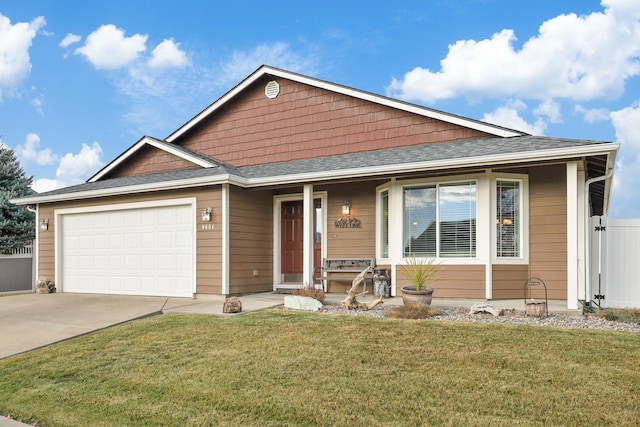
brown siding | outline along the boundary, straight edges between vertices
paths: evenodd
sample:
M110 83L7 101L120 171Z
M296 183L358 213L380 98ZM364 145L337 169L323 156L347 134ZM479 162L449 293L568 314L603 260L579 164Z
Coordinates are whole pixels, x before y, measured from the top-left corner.
M42 279L47 278L54 281L55 275L55 258L54 245L56 225L54 218L54 211L52 206L48 205L39 205L38 210L39 220L48 219L49 223L48 230L45 231L39 230L38 241L38 275L37 279Z
M49 219L49 231L41 231L39 237L39 276L53 279L55 275L55 252L54 239L56 227L54 213L54 209L61 209L107 205L122 203L129 203L191 197L196 197L196 241L197 253L196 292L200 294L212 293L217 294L221 293L221 206L221 191L219 186L186 190L177 190L136 195L127 195L108 197L91 200L81 200L39 205L40 219ZM214 230L202 230L202 221L200 213L204 207L213 207L213 213L212 222L206 224L214 224Z
M265 292L273 290L273 198L270 192L247 191L232 186L229 197L230 211L229 237L230 263L230 294L242 294L256 292ZM253 276L253 270L257 270L259 275Z
M417 115L299 83L278 78L281 88L279 97L268 100L264 94L264 85L272 78L265 78L257 82L178 140L185 147L236 166L243 166L295 160L436 142L488 136L481 132Z
M200 166L172 154L151 146L147 146L143 147L108 174L104 179L118 177L169 171L184 169L200 168Z
M492 270L493 286L492 291L493 299L513 299L524 298L524 284L529 276L529 265L493 265Z
M196 284L197 294L222 294L222 191L220 185L197 193L196 214L196 237L197 259ZM206 222L202 220L201 210L209 207L212 208L212 215L211 222ZM212 224L213 230L203 229L206 224L207 227Z
M327 220L327 257L332 258L374 258L376 253L375 248L375 202L376 192L375 185L368 183L360 183L356 184L331 186L328 193ZM361 221L361 228L340 228L335 225L336 220L343 217L341 213L342 204L346 199L351 201L351 217Z
M477 298L484 299L486 295L485 282L485 265L446 265L441 267L430 283L427 284L435 289L434 294L434 299L439 297L444 298ZM401 287L411 284L398 269L396 294L401 295Z
M368 259L375 258L375 201L376 192L375 183L357 183L328 186L327 215L327 258L359 258ZM361 228L340 228L335 225L335 221L343 217L341 211L344 200L349 200L351 204L351 212L350 217L361 221ZM330 281L327 288L331 292L344 292L350 287L348 283Z
M555 166L535 167L530 169L529 176L529 193L530 215L529 220L530 232L530 265L529 276L537 275L546 283L550 299L567 299L567 244L566 237L567 233L566 204L567 195L566 190L566 169L564 165L553 165Z

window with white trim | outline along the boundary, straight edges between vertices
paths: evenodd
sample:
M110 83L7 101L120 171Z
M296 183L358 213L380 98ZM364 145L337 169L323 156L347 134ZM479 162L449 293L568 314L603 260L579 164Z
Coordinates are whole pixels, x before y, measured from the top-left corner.
M403 192L404 228L403 252L405 257L414 255L419 257L462 258L471 258L476 257L477 182L473 181L464 182L433 184L416 187L405 187Z
M498 179L496 182L496 256L516 258L521 257L522 253L522 214L521 210L522 198L522 185L520 180L514 180Z
M381 258L389 258L389 189L380 192L380 242L379 253Z

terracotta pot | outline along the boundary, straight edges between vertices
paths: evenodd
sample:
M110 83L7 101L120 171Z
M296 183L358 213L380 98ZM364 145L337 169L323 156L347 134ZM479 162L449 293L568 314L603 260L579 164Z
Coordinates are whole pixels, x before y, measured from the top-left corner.
M424 285L420 291L416 290L415 286L405 286L401 288L403 303L406 306L430 305L432 300L432 295L435 289Z

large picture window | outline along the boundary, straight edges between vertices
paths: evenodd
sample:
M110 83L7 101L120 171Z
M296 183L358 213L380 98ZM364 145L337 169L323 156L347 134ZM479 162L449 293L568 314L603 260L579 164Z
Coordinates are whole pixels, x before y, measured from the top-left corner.
M521 197L521 185L520 181L508 180L497 180L496 183L496 225L497 229L496 231L497 257L521 257Z
M468 182L429 185L418 187L409 187L404 189L404 256L435 257L464 257L468 258L476 256L476 210L477 188L476 181Z

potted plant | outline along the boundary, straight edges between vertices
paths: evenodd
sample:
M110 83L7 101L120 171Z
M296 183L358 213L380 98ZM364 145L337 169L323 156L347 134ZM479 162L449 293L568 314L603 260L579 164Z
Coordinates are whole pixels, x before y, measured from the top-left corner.
M414 253L411 257L407 258L406 263L397 265L397 267L403 274L407 278L413 283L410 285L401 287L402 296L404 305L408 306L425 305L430 305L432 300L432 295L435 289L426 285L427 282L432 279L439 269L438 265L433 258L416 257Z
M46 294L55 292L56 290L54 282L50 280L45 278L46 279L41 279L36 282L36 292L39 294Z

